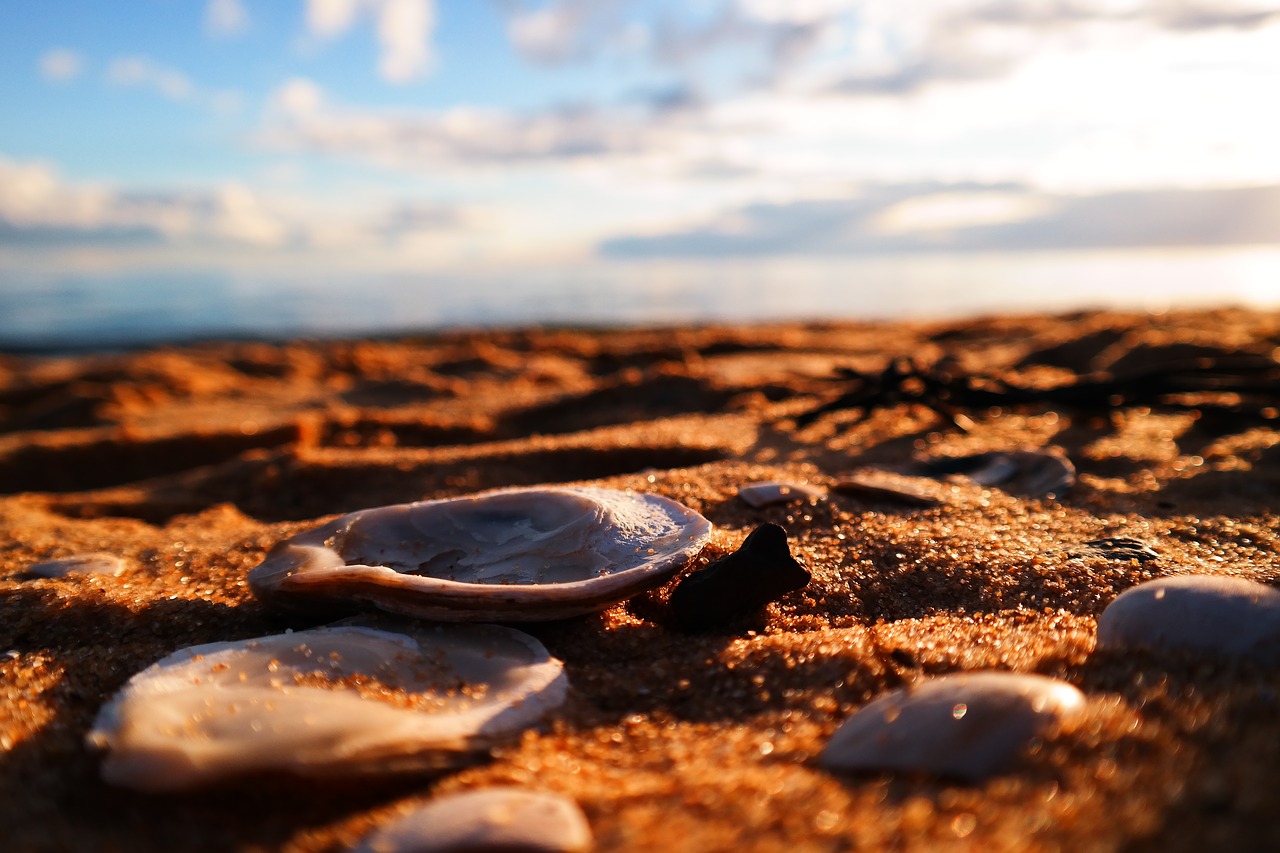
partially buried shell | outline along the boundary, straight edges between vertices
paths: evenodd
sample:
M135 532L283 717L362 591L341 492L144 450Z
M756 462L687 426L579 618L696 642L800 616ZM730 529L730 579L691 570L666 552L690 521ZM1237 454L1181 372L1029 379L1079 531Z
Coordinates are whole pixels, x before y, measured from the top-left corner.
M434 770L469 762L501 739L528 728L565 699L568 683L561 666L536 639L512 629L488 625L415 627L411 634L347 625L193 647L172 654L137 675L101 710L87 739L91 745L108 751L101 772L109 783L150 791L180 790L246 772L275 771L310 776Z
M708 540L712 525L699 514L674 501L659 496L596 488L503 489L460 498L388 506L354 512L278 544L248 578L257 596L281 601L327 599L347 604L369 604L388 611L443 621L531 621L555 619L596 611L664 582L695 557Z
M556 794L509 787L495 787L464 792L429 801L370 833L352 853L492 853L497 850L515 853L576 853L590 849L592 842L590 826L576 803Z
M850 771L893 771L930 774L976 782L1009 770L1031 741L1053 727L1067 723L1079 714L1086 702L1082 693L1070 684L1044 676L998 672L949 674L883 695L858 711L836 731L818 761L830 769Z

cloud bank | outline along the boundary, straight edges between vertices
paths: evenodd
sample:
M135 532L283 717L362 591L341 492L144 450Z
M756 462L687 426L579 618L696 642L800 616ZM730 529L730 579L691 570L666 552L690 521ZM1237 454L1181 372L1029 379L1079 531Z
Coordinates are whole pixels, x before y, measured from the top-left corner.
M1248 245L1280 242L1280 185L1221 189L1128 191L1079 196L1046 195L1019 185L955 185L936 184L871 188L855 198L752 205L690 228L658 234L620 236L603 242L598 250L606 257L730 257L810 254L835 255L866 254Z

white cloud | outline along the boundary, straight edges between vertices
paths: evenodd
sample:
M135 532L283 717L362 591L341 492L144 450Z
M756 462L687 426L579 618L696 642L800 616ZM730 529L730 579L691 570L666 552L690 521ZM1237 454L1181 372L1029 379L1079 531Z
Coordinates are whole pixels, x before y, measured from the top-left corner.
M381 0L377 13L377 32L382 51L378 66L383 78L392 83L406 83L424 75L431 70L434 60L431 47L431 38L435 25L435 6L430 0Z
M575 59L593 41L598 43L604 40L600 30L617 9L611 4L604 4L589 0L561 0L540 8L518 11L508 21L508 35L514 46L526 57L539 63L556 64Z
M1280 240L1280 185L1194 190L1130 191L1069 196L1049 196L1024 186L918 184L874 187L842 199L818 199L754 205L663 234L640 234L603 241L602 254L623 257L700 257L833 255L972 251L999 252L1027 250L1138 247L1274 245Z
M323 104L293 122L267 128L262 137L283 150L328 154L425 174L516 166L556 170L563 180L605 183L631 198L651 191L654 181L700 180L696 191L705 196L714 181L736 188L725 197L808 198L835 195L869 181L1020 182L1066 193L1131 188L1223 186L1280 181L1280 124L1264 109L1240 109L1241 104L1269 104L1271 81L1280 78L1280 26L1194 31L1151 29L1145 26L1048 41L1036 56L1021 60L997 78L935 79L896 96L875 87L840 90L820 75L809 85L782 86L713 98L695 96L632 98L613 103L523 111L466 109L381 111Z
M324 92L319 86L307 78L297 77L289 80L277 89L269 99L270 106L284 116L294 120L316 114L324 104Z
M208 0L205 10L204 24L206 32L212 35L221 37L238 35L246 30L249 24L249 17L245 8L239 0Z
M124 88L136 88L151 91L175 102L194 104L221 114L235 113L241 108L243 100L239 92L232 90L212 90L199 87L181 70L162 64L147 56L135 55L114 58L107 66L106 79L112 85Z
M160 64L145 56L129 56L113 59L107 70L107 80L116 86L146 88L151 89L172 100L179 101L186 101L194 95L195 89L188 77L179 70Z
M105 184L67 181L48 165L0 160L0 223L7 243L47 244L56 241L72 245L88 243L226 242L259 246L282 246L293 229L287 219L247 188L233 183L206 190L162 191L122 190Z
M306 22L310 33L321 38L332 38L342 34L350 28L356 19L360 4L359 0L307 0L306 11Z
M54 265L73 260L76 253L92 252L99 260L126 265L157 260L200 258L213 263L237 263L246 259L294 266L312 264L324 268L346 264L389 267L439 263L463 249L470 252L479 238L470 232L492 228L493 223L482 210L421 199L412 201L345 197L329 207L305 195L261 191L236 181L183 190L125 187L98 182L70 181L46 164L0 159L0 258L15 252L38 253Z
M346 34L366 12L373 20L379 47L378 69L383 79L393 84L402 84L421 78L431 71L434 64L433 38L436 21L435 0L307 0L306 21L308 31L312 36L324 40L333 39Z
M64 82L78 77L84 65L81 56L75 51L63 48L46 51L39 59L39 69L43 78L52 82Z
M867 222L868 231L890 235L947 231L1024 221L1048 212L1051 206L1045 198L1023 192L1018 193L997 190L980 192L971 191L930 193L912 196L887 207Z

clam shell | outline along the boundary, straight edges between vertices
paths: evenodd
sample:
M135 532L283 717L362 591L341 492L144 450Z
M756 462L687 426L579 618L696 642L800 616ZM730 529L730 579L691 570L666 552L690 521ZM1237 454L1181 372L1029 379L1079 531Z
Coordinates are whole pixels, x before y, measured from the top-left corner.
M1127 590L1108 605L1098 619L1097 644L1098 649L1143 648L1156 651L1177 651L1229 657L1242 657L1269 664L1280 663L1280 590L1246 579L1212 575L1183 575L1150 581Z
M355 626L328 627L242 641L201 645L173 653L137 675L101 710L87 739L90 745L107 750L101 773L106 782L147 791L179 790L251 771L279 771L309 776L437 769L461 763L486 750L497 740L530 727L565 699L568 683L561 666L535 638L509 628L485 625L420 628L408 634Z
M556 794L501 787L464 792L430 801L368 834L352 853L461 853L465 851L525 851L529 853L574 853L591 849L592 837L588 821L574 802Z
M851 473L840 479L831 489L835 492L854 495L873 501L883 501L919 507L933 507L943 505L945 501L933 493L937 488L937 484L931 480L920 482L923 478L916 478L870 468L866 468Z
M124 561L116 555L105 553L89 553L44 561L27 566L26 573L29 577L52 579L79 575L90 576L120 576L126 567Z
M1065 456L1052 450L1018 450L1014 451L993 451L958 457L939 457L923 464L922 469L925 474L936 477L955 475L964 476L983 486L997 486L1006 492L1035 498L1056 497L1066 492L1076 481L1075 465Z
M737 495L752 508L760 508L797 501L811 501L825 497L825 490L805 483L776 481L753 482L740 488Z
M443 621L532 621L556 619L597 611L666 581L695 557L709 539L712 524L688 507L659 496L605 489L564 487L497 490L467 497L388 506L354 512L277 544L248 578L258 597L281 600L331 599L344 603L367 603L388 611Z
M819 758L820 765L837 770L916 772L976 781L1007 771L1033 738L1044 734L1052 725L1066 723L1085 705L1084 695L1071 684L1044 676L998 672L947 675L890 692L863 707L838 729Z

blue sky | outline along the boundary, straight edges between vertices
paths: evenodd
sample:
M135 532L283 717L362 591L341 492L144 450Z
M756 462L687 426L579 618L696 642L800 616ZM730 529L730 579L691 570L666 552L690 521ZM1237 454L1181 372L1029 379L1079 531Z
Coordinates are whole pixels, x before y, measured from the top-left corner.
M1253 0L1014 2L998 0L689 0L682 2L475 0L49 0L0 4L0 272L230 269L267 278L337 270L440 274L479 266L501 270L626 258L812 257L965 251L1272 245L1280 241L1280 4Z

